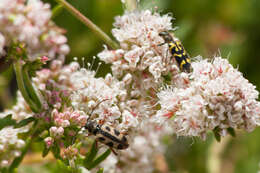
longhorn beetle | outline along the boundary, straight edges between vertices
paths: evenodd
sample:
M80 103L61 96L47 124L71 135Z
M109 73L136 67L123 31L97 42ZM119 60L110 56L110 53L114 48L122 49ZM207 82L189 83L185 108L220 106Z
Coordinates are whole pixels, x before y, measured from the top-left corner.
M129 147L128 141L125 135L121 132L111 126L108 125L98 124L98 122L94 120L90 120L91 116L93 112L99 105L101 103L109 99L105 99L105 100L100 101L93 109L84 127L88 130L89 133L95 136L96 136L96 141L98 141L108 146L116 156L117 154L113 149L121 150L125 149Z
M168 44L169 50L177 62L179 67L181 71L190 72L191 72L191 66L190 62L191 62L189 57L186 51L183 46L179 40L174 40L173 38L168 31L163 31L159 33L159 37L160 35L164 40L165 42L158 45L159 46L166 44Z

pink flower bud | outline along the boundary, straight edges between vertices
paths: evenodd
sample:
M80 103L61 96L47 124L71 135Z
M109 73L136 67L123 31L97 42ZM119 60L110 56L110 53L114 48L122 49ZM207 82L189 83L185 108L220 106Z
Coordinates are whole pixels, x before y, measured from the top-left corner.
M60 136L62 136L64 132L64 129L61 127L60 126L57 130L57 134Z
M51 117L54 119L58 118L59 114L58 110L56 109L54 109L51 114Z
M67 120L63 120L61 124L61 126L65 128L66 127L70 126L70 122Z
M47 148L49 148L53 145L54 139L52 137L48 137L44 139L45 145L46 143Z
M82 115L82 116L79 117L78 120L80 126L85 126L85 125L87 121L87 117Z
M41 60L41 62L45 64L49 59L47 56L42 56L40 60Z
M53 126L54 127L51 127L49 131L50 131L50 136L51 136L55 137L56 135L57 127Z

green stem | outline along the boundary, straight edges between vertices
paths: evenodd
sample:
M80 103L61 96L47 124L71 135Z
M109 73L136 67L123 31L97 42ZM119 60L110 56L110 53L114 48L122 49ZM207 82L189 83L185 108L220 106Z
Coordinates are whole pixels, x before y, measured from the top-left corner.
M226 148L231 139L231 137L229 136L226 137L225 136L221 142L214 140L213 141L210 146L208 152L208 157L206 165L207 167L207 172L210 173L220 173L222 172L221 167L221 156Z
M60 14L63 9L63 6L60 4L56 5L52 10L52 14L51 18L53 19L58 15Z
M112 48L115 49L119 48L119 45L115 42L104 32L96 25L91 21L75 8L67 2L64 0L55 0L60 4L61 4L73 15L77 18L84 24L88 27L94 32L108 45Z
M136 9L137 8L137 4L136 0L125 0L125 6L128 11L132 11Z
M42 104L33 86L28 73L28 66L25 66L22 71L24 81L27 92L35 104L37 105L39 111L40 109L41 111L42 105Z
M27 103L30 107L32 111L38 113L39 111L37 107L34 103L30 98L25 87L25 85L23 79L22 72L22 68L21 61L15 61L17 62L13 62L15 63L13 64L16 76L16 78L19 90L21 93L23 97Z

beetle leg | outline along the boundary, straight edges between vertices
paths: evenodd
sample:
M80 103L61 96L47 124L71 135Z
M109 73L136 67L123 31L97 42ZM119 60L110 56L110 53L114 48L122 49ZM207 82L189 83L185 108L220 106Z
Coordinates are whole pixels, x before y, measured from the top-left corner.
M98 148L98 142L99 141L95 140L95 147Z
M114 150L114 149L110 147L110 150L117 156L118 155Z
M162 43L161 43L156 46L161 46L167 43L164 43L166 42Z

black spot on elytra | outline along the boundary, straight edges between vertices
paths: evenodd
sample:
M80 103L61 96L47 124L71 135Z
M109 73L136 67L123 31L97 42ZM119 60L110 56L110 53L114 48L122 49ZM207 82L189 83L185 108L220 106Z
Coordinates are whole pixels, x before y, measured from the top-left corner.
M105 144L108 145L106 146L113 147L113 143L111 142L109 142Z
M110 131L110 127L107 126L104 128L108 131Z
M118 130L114 129L114 132L117 137L118 135L119 137L120 133Z
M123 149L123 145L121 144L120 143L117 147L117 149Z
M102 142L106 140L104 137L99 137L98 140Z
M121 141L121 140L117 138L117 137L111 134L106 131L100 130L99 133L105 137L116 143L120 143Z
M98 131L97 127L96 129L93 130L93 134L96 135Z

